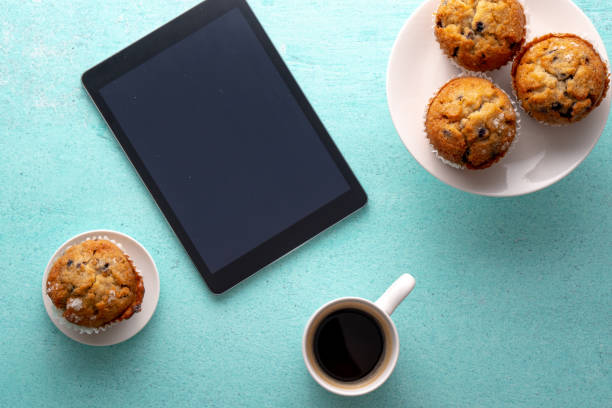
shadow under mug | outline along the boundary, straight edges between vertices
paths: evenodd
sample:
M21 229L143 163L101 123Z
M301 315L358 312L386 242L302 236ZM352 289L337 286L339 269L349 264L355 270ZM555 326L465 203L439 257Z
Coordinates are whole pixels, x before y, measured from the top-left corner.
M336 394L346 396L357 396L366 394L373 391L382 385L389 377L393 371L397 362L399 354L399 337L395 326L390 316L396 308L412 290L415 285L415 280L410 274L404 274L394 282L376 302L356 297L345 297L328 302L316 311L309 320L304 331L302 346L303 357L307 368L314 380L325 389ZM315 335L318 328L325 319L333 313L347 309L356 309L373 318L378 324L382 332L383 340L383 353L374 369L364 377L356 381L344 382L336 379L327 374L322 368L316 358L314 348Z

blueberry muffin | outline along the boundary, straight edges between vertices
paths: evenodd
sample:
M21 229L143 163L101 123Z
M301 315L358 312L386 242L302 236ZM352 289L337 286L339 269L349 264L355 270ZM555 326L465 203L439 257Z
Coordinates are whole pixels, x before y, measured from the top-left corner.
M524 110L535 119L550 124L569 124L580 121L599 105L605 97L609 81L608 68L592 45L584 39L572 34L549 34L532 41L522 49L512 67L513 87Z
M516 0L442 0L435 15L435 35L443 51L459 65L469 70L482 72L497 69L511 61L524 42L526 18L521 4Z
M455 78L446 84L431 101L427 111L425 127L428 138L440 157L454 165L470 169L485 169L497 162L506 154L517 133L517 115L511 102L507 95L489 80L476 77Z
M80 326L95 328L117 321L127 319L140 309L144 293L142 278L135 270L131 262L121 250L109 240L89 240L71 247L55 262L50 271L46 283L47 293L56 307L63 311L64 318L70 322Z

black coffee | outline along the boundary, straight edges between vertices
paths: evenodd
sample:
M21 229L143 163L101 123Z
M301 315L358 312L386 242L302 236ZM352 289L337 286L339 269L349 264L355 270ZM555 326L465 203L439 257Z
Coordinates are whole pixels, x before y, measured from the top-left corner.
M382 331L375 319L360 310L354 309L345 309L333 313L326 317L318 327L314 337L314 353L319 365L331 377L344 382L355 381L365 377L374 370L382 356L384 343Z

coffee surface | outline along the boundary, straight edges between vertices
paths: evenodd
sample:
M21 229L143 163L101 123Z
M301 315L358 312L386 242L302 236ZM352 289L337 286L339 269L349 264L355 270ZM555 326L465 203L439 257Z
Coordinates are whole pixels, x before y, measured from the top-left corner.
M375 369L383 354L384 340L381 328L374 318L357 309L344 309L331 314L324 319L317 329L314 339L314 352L317 360L322 369L330 376L335 379L346 382L355 381L365 377Z

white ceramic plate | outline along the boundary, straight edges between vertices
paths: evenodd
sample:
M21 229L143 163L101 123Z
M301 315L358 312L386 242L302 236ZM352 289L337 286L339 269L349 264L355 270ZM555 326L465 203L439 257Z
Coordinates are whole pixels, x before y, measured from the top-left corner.
M441 162L433 152L424 131L424 111L430 99L441 86L460 72L441 51L433 32L433 15L440 0L427 0L406 22L395 42L390 58L387 76L387 97L392 119L402 141L417 161L431 174L449 185L468 192L489 196L514 196L526 194L548 187L568 175L586 158L597 142L605 127L610 109L610 91L600 106L581 122L567 127L550 127L538 123L521 110L520 114L522 126L520 136L509 153L500 162L488 169L476 171L455 169ZM550 32L565 32L578 34L591 41L602 57L608 59L602 40L588 17L571 0L525 0L528 25L527 41ZM487 74L511 96L510 65Z
M142 245L132 238L119 232L104 230L96 230L82 233L66 241L52 256L45 270L42 283L42 296L45 307L50 318L59 330L72 339L87 345L104 346L120 343L136 335L148 322L152 316L158 303L160 286L158 272L152 257ZM49 271L54 263L65 251L68 247L84 241L88 237L97 237L100 235L121 244L122 249L132 260L142 275L145 289L141 312L135 314L130 318L113 325L105 330L97 334L89 334L81 333L60 323L55 311L55 307L46 293L46 282Z

